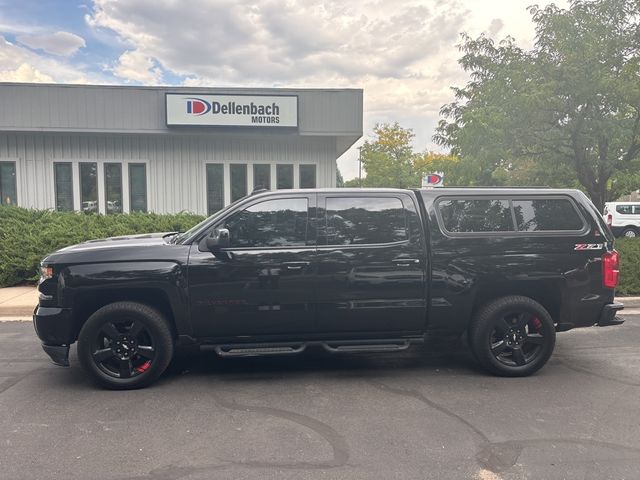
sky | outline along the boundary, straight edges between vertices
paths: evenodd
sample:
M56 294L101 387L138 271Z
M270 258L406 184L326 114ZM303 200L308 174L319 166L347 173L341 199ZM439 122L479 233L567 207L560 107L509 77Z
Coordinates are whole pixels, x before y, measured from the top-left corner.
M364 137L338 160L338 165L346 180L358 174L357 146L371 135L376 123L396 122L415 131L414 148L418 151L439 149L431 141L439 116L439 108L453 99L451 87L464 85L468 77L458 64L460 35L464 32L474 37L484 33L498 40L510 35L526 48L534 42L534 27L527 9L532 4L543 6L553 2L528 0L115 0L75 1L71 0L0 0L0 81L150 85L355 88L364 88ZM555 0L556 6L567 7L567 0Z

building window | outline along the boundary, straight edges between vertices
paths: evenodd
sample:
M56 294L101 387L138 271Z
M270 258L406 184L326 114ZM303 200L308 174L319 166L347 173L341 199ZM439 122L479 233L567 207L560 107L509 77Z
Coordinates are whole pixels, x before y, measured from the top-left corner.
M92 162L88 163L79 163L80 176L81 211L85 213L96 213L99 211L98 198L97 175L97 163Z
M57 211L74 211L73 198L73 184L72 163L54 163L55 200L55 207Z
M316 188L316 165L300 165L299 178L299 184L300 188Z
M206 167L207 191L207 206L208 216L220 210L224 207L224 164L207 164Z
M247 195L247 164L230 164L231 201L233 202Z
M267 164L253 164L253 180L254 184L253 186L254 190L259 189L271 189L271 165Z
M146 165L139 163L131 163L129 166L129 177L130 211L133 212L147 212L147 196L146 173Z
M0 203L3 205L17 205L16 169L16 162L0 162Z
M276 166L277 182L277 189L289 189L293 188L293 164L280 164Z
M106 214L122 213L123 209L122 192L122 165L119 163L105 163L104 166L105 186L106 206Z

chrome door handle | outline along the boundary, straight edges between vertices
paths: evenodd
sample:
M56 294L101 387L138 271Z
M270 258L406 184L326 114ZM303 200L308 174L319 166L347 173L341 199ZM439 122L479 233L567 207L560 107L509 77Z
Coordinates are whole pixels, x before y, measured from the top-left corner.
M299 271L306 267L310 266L310 262L307 262L303 261L301 262L288 262L284 263L284 266L289 270L295 271Z
M395 258L397 259L393 259L393 261L397 266L402 267L408 267L412 265L416 265L420 263L420 259L408 258Z

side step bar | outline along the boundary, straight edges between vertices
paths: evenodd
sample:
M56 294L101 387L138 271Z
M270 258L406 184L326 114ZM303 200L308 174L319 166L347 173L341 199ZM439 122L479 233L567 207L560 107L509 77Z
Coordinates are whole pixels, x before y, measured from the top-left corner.
M330 353L354 353L377 352L394 352L406 350L413 343L423 343L424 339L420 338L402 339L362 340L343 341L343 340L323 342L318 341L302 342L246 344L237 344L215 345L213 347L214 351L221 357L247 357L273 355L286 355L302 353L309 346L320 346Z
M297 354L303 352L308 344L302 343L294 343L292 344L251 344L217 345L213 348L217 354L222 357L245 357L256 356Z
M407 339L403 339L399 340L363 341L339 342L323 342L322 345L324 349L331 353L354 353L377 352L389 352L402 351L408 349L411 342Z

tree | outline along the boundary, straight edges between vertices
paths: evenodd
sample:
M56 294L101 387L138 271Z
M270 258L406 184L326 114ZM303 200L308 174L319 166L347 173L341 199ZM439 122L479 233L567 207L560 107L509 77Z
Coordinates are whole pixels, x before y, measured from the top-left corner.
M640 153L640 0L573 0L569 9L561 9L552 4L544 8L530 7L536 27L536 42L531 50L521 49L511 37L498 43L485 36L474 39L463 35L460 64L470 75L470 81L462 88L455 88L455 101L441 108L442 117L433 140L450 148L465 161L475 165L480 184L528 183L570 186L581 185L599 208L607 200L639 187Z
M374 140L366 141L361 148L361 159L363 169L366 175L363 179L362 184L367 187L391 187L404 188L415 186L415 173L413 165L416 156L413 151L412 142L414 135L413 130L402 128L397 122L392 124L379 124L374 127Z
M345 186L345 183L342 175L338 167L336 170L336 187L341 188Z

